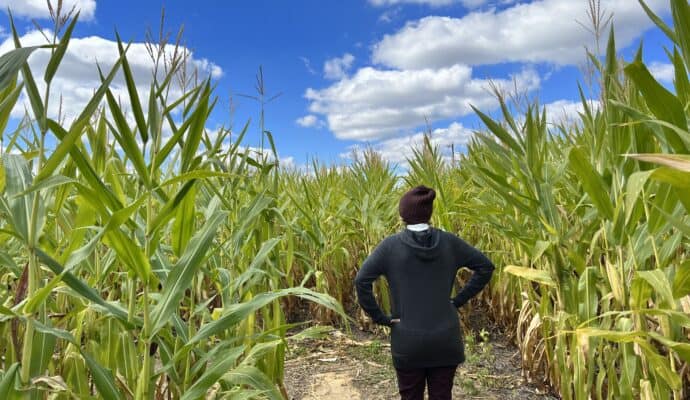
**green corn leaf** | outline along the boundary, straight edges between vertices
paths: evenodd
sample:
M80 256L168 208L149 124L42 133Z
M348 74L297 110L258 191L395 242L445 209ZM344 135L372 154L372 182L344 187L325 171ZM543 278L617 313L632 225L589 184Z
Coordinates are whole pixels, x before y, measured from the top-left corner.
M0 194L2 194L5 192L6 182L6 175L4 163L4 161L1 156L0 159Z
M79 14L78 10L65 30L63 35L53 53L49 61L45 71L44 80L46 84L50 84L65 54L74 28L78 20Z
M17 279L21 275L21 271L18 267L14 260L9 254L5 252L0 250L0 266L4 266L8 268L15 276Z
M686 261L680 265L676 269L676 273L674 278L672 291L674 299L678 299L688 295L690 295L690 261Z
M237 360L242 354L244 351L244 346L240 346L235 348L224 351L222 357L218 357L194 383L189 389L187 389L181 398L181 400L193 400L203 398L211 386L215 383L234 366Z
M79 295L103 308L119 320L126 326L131 327L131 325L128 321L128 315L126 311L121 308L107 302L92 288L87 285L69 272L62 274L62 280ZM35 249L38 258L50 269L56 274L59 275L63 273L63 267L50 256L39 249Z
M40 181L48 176L58 169L59 164L63 161L68 152L72 152L78 140L85 131L84 125L89 121L96 109L99 105L109 86L118 71L121 60L120 58L115 64L106 78L102 78L101 84L76 120L72 124L67 134L63 136L56 133L61 142L58 145L37 175L35 180ZM48 123L47 127L52 127L59 124L53 124Z
M0 398L5 399L9 399L13 398L12 396L15 392L14 388L15 384L15 381L18 376L19 369L20 363L15 363L8 367L4 374L0 376Z
M123 60L122 55L115 63L106 77L103 77L102 72L98 66L98 70L101 81L101 85L96 90L91 98L80 114L72 123L70 127L70 131L75 130L81 125L83 126L89 123L89 122L98 108L101 104L101 102L117 73Z
M262 371L255 367L251 366L240 366L230 371L223 375L222 379L226 384L241 385L247 385L262 391L263 396L264 396L271 400L283 400L283 397L277 389L275 385Z
M53 175L43 180L38 182L34 182L27 190L21 192L14 195L13 198L17 198L23 196L42 190L44 190L64 185L77 183L78 180L60 175Z
M158 187L163 187L195 179L223 178L230 178L235 175L227 173L222 172L218 172L206 170L193 170L195 171L188 172L181 174L175 176L161 183Z
M681 379L677 372L674 372L669 365L668 358L657 353L657 352L646 340L637 340L636 343L641 347L646 358L650 366L650 370L657 376L663 380L671 389L676 390L680 388L682 384Z
M8 217L11 218L13 230L23 239L28 242L32 211L33 195L27 195L19 197L15 197L15 195L25 192L31 187L32 178L28 163L23 157L16 155L5 155L2 159L4 174L5 172L5 192L10 199L8 203L9 213Z
M614 85L617 81L618 69L618 60L615 42L614 27L611 23L609 37L607 45L606 60L606 67L604 71L604 86L607 98L613 98L614 96L613 91Z
M651 203L655 210L661 215L665 218L668 223L680 231L686 236L690 237L690 225L683 219L673 214L670 214L663 210L661 207L654 203Z
M650 170L651 171L642 171L636 172L630 175L626 184L625 203L626 221L628 221L632 214L635 204L639 198L649 178L654 171Z
M173 217L178 207L189 193L192 191L196 181L195 179L191 179L184 184L178 191L173 198L168 201L161 209L150 225L149 235L152 235Z
M656 117L676 126L680 129L687 131L687 123L683 107L676 97L670 92L656 81L647 68L642 62L637 61L626 66L625 71L626 75L631 79L637 88L642 94L649 108ZM684 142L673 130L665 129L666 140L674 151L678 153L687 153L687 149Z
M122 111L110 89L106 90L106 97L110 111L115 123L116 128L112 126L109 122L107 123L116 139L120 144L125 155L131 160L139 178L143 181L146 187L150 187L149 173L147 169L145 160L139 145L136 141L136 139L129 127Z
M0 132L5 132L7 127L8 122L10 119L12 110L15 106L24 86L23 82L16 86L16 79L0 93ZM0 185L0 192L2 191L2 187Z
M609 191L604 182L600 174L597 172L586 158L582 150L578 148L572 148L569 157L571 167L577 176L585 191L587 193L597 209L606 219L613 220L613 206L609 195Z
M34 117L42 133L46 131L46 116L42 101L30 68L26 60L30 52L26 54L24 59L20 66L28 98L34 113ZM27 51L22 49L17 30L14 24L13 18L10 15L10 25L16 50L23 52ZM11 68L8 72L13 71L16 66L16 62L20 60L15 60L15 63L6 62L7 68ZM6 75L2 80L9 79Z
M647 281L657 294L657 298L659 303L663 304L664 308L673 308L674 304L674 299L671 287L671 285L663 270L655 269L657 270L637 271L637 275L646 281Z
M690 362L690 343L683 343L674 341L664 336L652 331L649 331L648 335L674 351L679 355L681 359L687 362Z
M195 211L196 189L192 188L188 196L185 197L177 208L171 236L171 242L173 250L178 257L180 257L184 251L186 245L190 240L193 235L196 220L195 216L196 210Z
M656 15L650 7L642 0L638 0L641 5L648 16L668 37L672 42L678 43L676 35L673 29L666 24L663 19Z
M76 129L71 130L62 138L57 146L36 176L35 179L36 184L40 183L60 168L58 167L64 160L67 155L76 145L85 131L84 126L80 124L75 126Z
M87 198L99 204L108 206L112 209L121 209L122 205L117 197L113 193L109 187L104 184L91 164L77 146L75 146L69 149L70 155L83 177L88 183L93 190L89 193L93 194ZM53 133L60 139L64 138L68 133L55 121L48 119L48 126ZM84 186L79 189L84 190L89 188Z
M123 262L129 268L141 279L145 282L149 281L151 273L151 268L150 263L145 254L142 248L135 240L124 233L119 229L107 230L104 237L104 243L112 248L116 252Z
M93 380L99 393L106 399L122 399L123 397L116 388L115 381L110 371L103 367L86 352L80 351L82 356L91 372ZM42 324L37 321L33 321L37 333L41 334L47 338L51 338L51 342L54 347L56 337L62 339L78 347L79 346L72 334L66 331L58 329ZM40 357L45 357L45 365L52 356L53 352L51 348L40 347L42 343L34 337L35 345L39 345L39 348L35 348L33 353ZM33 374L37 374L41 371L33 371Z
M578 297L579 301L578 306L579 315L581 320L589 320L593 318L597 315L599 297L597 289L597 278L598 268L594 267L587 267L582 275L580 276L578 284Z
M48 368L48 363L52 357L55 350L55 345L56 343L55 336L38 331L34 331L33 339L31 342L31 356L29 372L31 376L36 376L44 374L46 369Z
M13 49L0 56L0 91L2 91L15 83L19 72L24 66L30 55L36 50L40 48L44 48L46 46L31 46L29 47L24 47Z
M122 67L129 96L129 100L139 133L144 144L146 144L148 140L148 132L146 122L142 108L139 96L132 72L126 57L126 49L125 49L118 33L116 31L116 38L120 55L120 59L122 60Z
M667 167L662 167L655 169L651 175L651 178L657 181L666 183L672 186L676 189L682 193L687 193L690 188L690 173L686 172L682 172L678 170Z
M164 285L160 300L152 312L152 322L153 330L152 335L159 330L167 323L171 316L176 310L185 291L191 284L192 278L200 268L213 241L218 227L227 218L227 212L223 211L215 210L212 216L189 242L182 256L169 273Z
M190 117L191 124L181 152L181 167L180 172L186 172L190 170L193 160L196 156L208 116L213 108L209 104L209 97L211 93L210 82L207 81L205 85L204 90L196 110Z
M69 332L43 324L35 320L32 322L36 331L61 339L73 344L76 344L76 341L73 335Z
M114 400L123 399L124 397L117 389L114 378L111 371L98 364L99 363L86 353L81 353L88 367L91 371L94 383L100 395L107 400Z
M688 77L688 72L685 66L683 58L676 47L674 48L674 52L671 58L674 66L674 77L675 75L674 83L677 94L683 104L687 104L690 99L690 81Z
M675 33L675 42L680 48L685 59L686 65L690 65L690 6L686 0L671 0L671 8Z
M233 292L238 290L252 277L265 262L271 252L282 239L283 238L272 238L262 243L261 247L246 270L236 279L232 286Z
M159 112L158 107L157 98L155 94L155 88L153 82L151 85L149 97L148 116L148 121L149 133L155 144L158 142L158 137L161 133L162 125L161 115Z
M58 285L61 281L61 276L56 276L50 280L47 284L39 289L28 295L24 304L24 313L27 314L34 313L38 308L53 291Z
M517 154L522 154L523 152L521 148L513 137L501 126L488 116L480 111L472 105L472 108L475 112L494 135L499 138L502 142L510 148Z
M234 304L227 308L221 317L215 321L205 324L199 330L185 345L188 349L195 344L211 336L219 333L234 326L242 321L257 310L263 307L281 297L292 295L314 302L336 312L344 318L342 319L347 319L341 305L331 296L323 293L319 293L303 287L293 287L270 292L261 293L244 303Z

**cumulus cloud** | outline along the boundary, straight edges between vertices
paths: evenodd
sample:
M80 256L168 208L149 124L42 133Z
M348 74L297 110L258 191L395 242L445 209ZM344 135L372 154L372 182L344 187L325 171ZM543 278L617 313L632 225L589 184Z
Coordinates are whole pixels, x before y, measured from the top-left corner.
M586 2L569 0L539 0L529 3L519 3L503 9L494 8L472 12L460 18L430 16L409 23L396 33L387 35L374 46L372 58L375 63L394 68L403 69L440 68L456 64L476 65L509 62L545 62L563 65L577 63L584 59L584 46L594 49L594 36L583 26L588 20ZM602 0L601 5L604 10L612 13L619 47L627 46L645 30L653 24L636 0ZM665 15L669 9L669 2L665 0L648 0L647 4L658 13ZM396 0L376 0L384 2Z
M468 8L473 8L478 7L485 4L489 0L369 0L370 3L375 6L385 6L396 5L405 3L412 4L421 4L430 6L434 7L445 6L457 3L459 3Z
M50 18L50 13L45 0L0 0L0 8L4 11L9 8L13 15L31 18ZM95 17L96 4L96 0L64 0L63 5L63 9L66 13L74 7L80 12L80 20L91 20ZM57 5L57 0L51 0L51 3L56 9Z
M316 127L321 126L322 122L318 117L312 114L310 114L299 118L295 121L299 126L307 128Z
M491 83L503 89L516 88L521 91L530 91L539 87L540 77L534 70L525 69L509 79L488 80L472 78L472 68L461 65L455 65L447 68L414 70L381 70L370 67L360 69L352 77L343 79L324 89L319 90L307 89L305 96L311 102L309 108L312 113L325 115L329 129L340 139L373 140L389 137L406 130L422 125L426 119L435 120L460 117L472 112L470 105L482 108L496 107L497 101L488 88Z
M392 8L385 11L379 16L378 21L382 23L390 23L400 18L401 16L402 8L400 7L395 7L397 8Z
M307 57L301 56L299 58L303 63L306 69L309 73L313 75L317 75L317 73L311 65L311 64L310 60Z
M96 66L97 61L105 73L110 70L119 57L116 42L95 36L73 38L52 83L51 94L49 101L49 117L56 118L62 97L62 116L67 122L76 117L87 103L100 84L100 80ZM133 43L126 54L140 95L146 100L153 78L153 63L147 51L144 43ZM197 69L202 77L209 75L218 79L223 73L221 68L207 59L194 57L192 53L188 51L187 67L189 71ZM29 65L36 76L42 76L50 57L50 52L46 49L39 49L33 53L29 60ZM126 107L128 97L123 75L120 71L110 87L116 97L120 97ZM38 31L31 31L20 38L23 46L45 44L45 39ZM31 109L24 94L11 114L16 117L22 116L25 109ZM0 54L4 54L14 48L13 40L9 37L0 46ZM45 83L43 79L36 79L40 94L44 92ZM181 94L181 90L170 92L173 98ZM142 99L142 105L146 108L147 102Z
M335 58L327 60L324 64L324 77L327 79L337 80L346 77L348 71L351 67L355 57L351 54L347 53L339 58Z
M425 132L418 132L412 135L387 139L375 144L370 148L380 154L383 159L405 168L407 167L407 159L412 158L415 149L419 151L423 148L424 138ZM453 122L448 127L435 129L431 131L429 135L432 146L438 147L446 161L450 161L453 157L451 151L453 148L457 154L462 146L467 146L473 135L473 131L465 127L461 124L457 122ZM363 151L362 147L358 145L354 145L349 147L350 153L342 153L340 157L351 158L353 152L356 153Z
M581 101L562 100L558 100L544 105L546 113L547 123L555 125L564 124L568 125L576 122L580 120L580 114L584 112L584 107ZM600 102L596 100L588 100L588 106L592 109L597 110L600 106Z
M652 62L648 67L651 74L659 81L663 83L672 83L675 78L675 70L673 64L668 63Z

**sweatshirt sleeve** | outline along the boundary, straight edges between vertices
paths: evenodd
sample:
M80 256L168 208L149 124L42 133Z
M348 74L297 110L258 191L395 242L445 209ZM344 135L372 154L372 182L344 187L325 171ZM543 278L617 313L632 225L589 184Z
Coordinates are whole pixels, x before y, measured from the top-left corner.
M455 297L451 300L454 306L458 308L462 306L479 293L490 281L494 268L493 264L483 253L456 236L458 244L457 245L458 267L466 267L472 270L473 272L469 280L460 290Z
M377 324L390 326L391 322L391 317L384 314L373 295L372 284L378 277L385 274L386 264L385 244L382 241L365 260L362 265L355 278L355 285L357 293L358 303L362 308L372 319Z

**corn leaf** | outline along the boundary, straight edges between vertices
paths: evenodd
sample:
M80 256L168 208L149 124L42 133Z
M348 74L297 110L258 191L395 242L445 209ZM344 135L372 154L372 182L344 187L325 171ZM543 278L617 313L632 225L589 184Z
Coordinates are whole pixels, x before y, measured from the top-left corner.
M224 221L227 216L227 212L218 210L214 210L213 214L200 230L195 234L187 245L183 254L170 272L163 286L163 290L160 301L152 311L152 317L153 335L165 325L176 310L185 291L191 284L192 278L200 268L208 250L212 243L219 225Z

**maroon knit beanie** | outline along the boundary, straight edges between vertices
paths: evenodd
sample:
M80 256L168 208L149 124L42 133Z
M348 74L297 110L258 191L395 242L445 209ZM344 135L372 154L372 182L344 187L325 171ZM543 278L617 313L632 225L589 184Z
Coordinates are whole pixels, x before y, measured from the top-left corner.
M411 224L426 223L430 221L433 209L433 204L436 194L433 189L423 186L418 186L411 189L402 196L399 203L399 213L405 223L409 225Z

